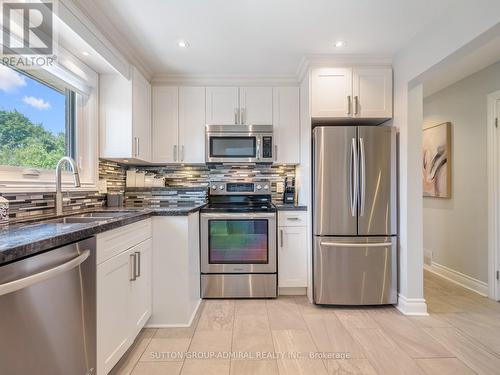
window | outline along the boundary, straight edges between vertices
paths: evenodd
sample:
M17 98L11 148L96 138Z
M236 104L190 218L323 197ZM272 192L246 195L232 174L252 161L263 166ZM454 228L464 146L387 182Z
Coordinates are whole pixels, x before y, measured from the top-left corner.
M75 157L75 119L76 93L66 88L51 85L25 73L17 71L7 66L0 64L0 166L7 166L51 170L55 168L59 159L63 156L67 155Z

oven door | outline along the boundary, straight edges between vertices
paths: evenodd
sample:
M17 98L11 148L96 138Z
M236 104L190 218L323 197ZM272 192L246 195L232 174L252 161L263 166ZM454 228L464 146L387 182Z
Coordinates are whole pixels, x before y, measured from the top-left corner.
M206 140L206 162L214 163L235 162L243 162L254 163L259 161L260 157L260 145L261 141L259 135L248 133L207 133Z
M277 269L276 260L277 245L276 240L276 213L202 213L200 217L201 223L200 227L201 233L201 273L275 273Z

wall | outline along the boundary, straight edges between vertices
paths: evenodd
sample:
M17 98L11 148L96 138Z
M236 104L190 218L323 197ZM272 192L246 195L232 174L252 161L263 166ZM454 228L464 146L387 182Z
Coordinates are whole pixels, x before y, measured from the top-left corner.
M393 124L400 130L400 262L399 297L398 307L404 314L421 315L426 314L426 306L423 295L422 201L421 186L421 126L423 119L423 114L418 107L422 105L423 93L419 77L434 66L467 45L500 22L500 3L496 0L480 0L472 2L459 0L443 19L438 19L421 33L405 48L397 53L394 59L394 115Z
M452 199L424 198L423 204L424 240L424 249L433 251L433 262L464 274L481 281L488 282L488 201L487 156L487 94L500 89L500 62L499 62L424 99L424 127L448 121L452 122Z

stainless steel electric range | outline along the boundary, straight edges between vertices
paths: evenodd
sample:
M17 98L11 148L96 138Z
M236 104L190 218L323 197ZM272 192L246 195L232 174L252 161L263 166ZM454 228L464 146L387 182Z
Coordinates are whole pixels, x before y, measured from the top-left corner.
M202 298L277 298L277 211L271 200L271 186L269 182L263 180L247 182L211 182L209 197L209 204L201 210L200 221L201 255L201 290Z

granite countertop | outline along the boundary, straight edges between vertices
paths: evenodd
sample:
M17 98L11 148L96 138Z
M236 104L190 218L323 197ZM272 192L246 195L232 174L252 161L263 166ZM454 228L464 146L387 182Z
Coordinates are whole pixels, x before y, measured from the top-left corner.
M280 203L276 204L275 202L275 205L279 212L280 211L307 211L308 207L304 205L290 204L286 204Z
M181 207L147 208L102 208L93 212L120 212L124 214L112 218L82 223L56 223L50 221L58 219L58 217L11 225L0 229L0 265L7 263L53 248L61 246L93 236L100 233L155 216L184 216L200 210L205 204ZM79 215L84 212L79 212L69 216Z

